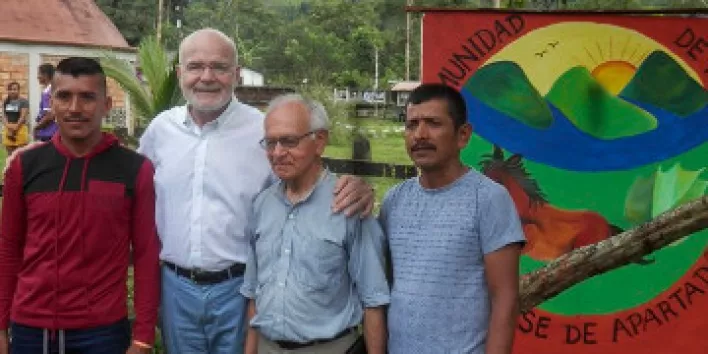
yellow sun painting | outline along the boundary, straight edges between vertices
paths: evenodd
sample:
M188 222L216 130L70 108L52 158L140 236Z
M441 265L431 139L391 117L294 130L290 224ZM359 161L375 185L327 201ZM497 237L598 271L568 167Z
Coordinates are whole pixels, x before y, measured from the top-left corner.
M558 78L570 69L578 66L585 67L600 84L609 92L616 95L625 87L645 58L654 51L662 51L674 59L691 76L698 82L702 82L694 70L681 59L661 44L639 32L618 26L591 22L564 22L537 29L523 36L507 46L488 60L485 65L500 61L512 61L519 65L542 96L546 95Z
M636 72L636 68L633 64L623 61L610 60L602 63L593 69L591 73L594 78L607 90L614 95L619 94L624 87L628 84Z

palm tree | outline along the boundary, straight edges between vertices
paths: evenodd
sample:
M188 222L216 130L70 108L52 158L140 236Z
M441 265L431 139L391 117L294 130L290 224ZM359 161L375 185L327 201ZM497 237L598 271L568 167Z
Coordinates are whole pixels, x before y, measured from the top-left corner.
M165 110L180 104L182 99L175 68L177 58L171 59L166 51L154 37L150 36L143 39L138 48L138 59L141 75L137 75L132 65L127 61L118 58L111 53L105 53L101 59L101 63L105 72L106 76L117 82L129 97L137 125L133 127L138 130L146 126L156 115Z

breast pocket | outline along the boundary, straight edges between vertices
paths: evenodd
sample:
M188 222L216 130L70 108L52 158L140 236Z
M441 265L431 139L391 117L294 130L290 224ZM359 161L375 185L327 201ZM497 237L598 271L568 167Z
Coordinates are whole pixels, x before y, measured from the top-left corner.
M320 291L330 287L338 287L347 271L347 260L345 247L343 237L338 235L320 234L316 234L301 238L296 251L299 255L298 259L300 264L296 273L298 281L304 285L308 290Z

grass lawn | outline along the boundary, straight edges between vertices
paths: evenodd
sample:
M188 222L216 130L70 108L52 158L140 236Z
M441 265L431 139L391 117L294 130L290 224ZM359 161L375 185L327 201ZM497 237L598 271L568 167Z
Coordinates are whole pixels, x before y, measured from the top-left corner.
M5 167L6 151L3 146L2 150L1 148L0 151L0 161L2 162L1 166Z
M346 125L355 126L363 131L370 141L372 161L400 164L412 164L412 163L406 152L403 138L403 134L400 130L402 123L376 119L366 118L368 119L351 120L345 123ZM367 177L367 180L375 187L377 207L381 201L387 190L402 181L393 178L375 177ZM351 145L331 145L327 146L324 155L331 158L346 159L351 158Z

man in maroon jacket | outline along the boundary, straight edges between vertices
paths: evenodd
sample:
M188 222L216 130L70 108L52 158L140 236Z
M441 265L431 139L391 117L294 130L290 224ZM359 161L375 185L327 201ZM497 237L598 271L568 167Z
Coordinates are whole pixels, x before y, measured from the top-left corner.
M151 352L159 302L159 241L156 234L154 209L153 166L146 158L120 145L115 137L101 132L101 121L113 105L107 94L105 74L97 61L86 58L69 58L59 62L52 86L52 107L59 129L51 141L23 152L10 163L5 178L0 236L0 354L8 353L8 326L12 338L9 347L13 354L55 353L97 353L114 354ZM126 280L131 248L135 265L135 321L132 328L132 342L126 307Z

